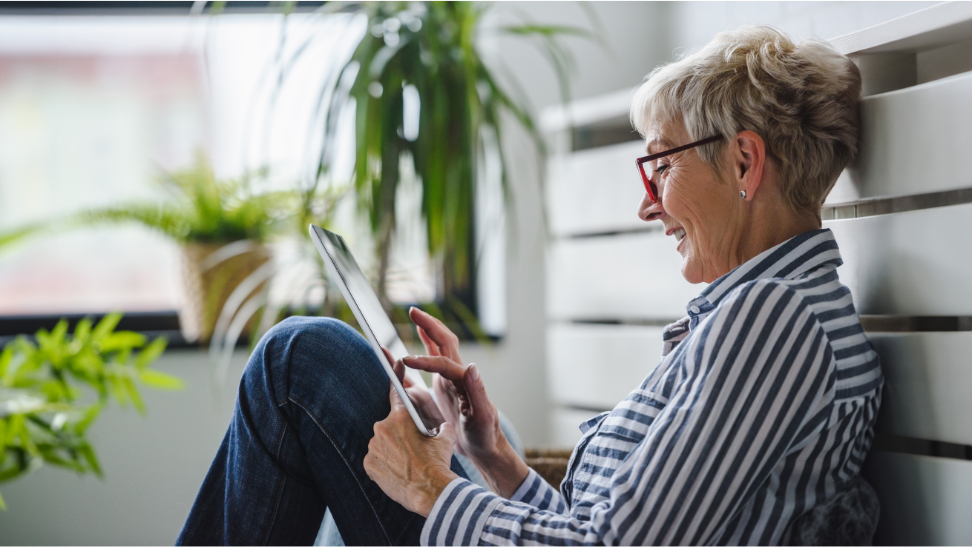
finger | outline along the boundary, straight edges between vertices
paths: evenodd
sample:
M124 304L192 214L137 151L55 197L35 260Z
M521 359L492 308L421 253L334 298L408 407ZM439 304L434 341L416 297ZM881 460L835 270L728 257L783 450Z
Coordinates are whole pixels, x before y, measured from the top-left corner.
M428 335L422 327L417 327L417 331L425 349L427 354L433 356L439 356L440 354L438 346Z
M412 368L440 374L443 377L456 383L462 383L466 368L455 361L443 356L409 356L402 359L407 366Z
M458 338L441 321L427 313L413 306L409 311L409 315L413 322L420 327L424 329L429 336L438 346L441 354L453 359L459 362L458 343Z
M483 412L489 409L492 405L486 393L485 386L479 374L477 366L473 364L466 368L464 376L464 385L466 389L466 394L473 414L477 411Z
M389 363L391 363L396 376L400 382L404 384L405 372L405 366L401 359L394 361Z
M406 408L396 388L390 383L389 401L391 405L392 411L394 411L400 408Z

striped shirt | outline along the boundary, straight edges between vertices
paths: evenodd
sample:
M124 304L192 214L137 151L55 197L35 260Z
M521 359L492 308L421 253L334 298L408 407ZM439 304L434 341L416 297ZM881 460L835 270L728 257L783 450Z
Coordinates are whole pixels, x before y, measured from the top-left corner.
M865 336L848 289L839 282L836 268L843 262L830 229L807 232L766 251L713 282L687 306L689 316L665 328L663 359L640 385L612 410L581 424L583 437L575 448L559 493L532 470L511 499L505 499L462 479L453 480L439 496L423 529L422 544L464 545L537 544L545 545L642 544L787 544L798 516L832 499L856 477L870 444L883 381L878 358Z

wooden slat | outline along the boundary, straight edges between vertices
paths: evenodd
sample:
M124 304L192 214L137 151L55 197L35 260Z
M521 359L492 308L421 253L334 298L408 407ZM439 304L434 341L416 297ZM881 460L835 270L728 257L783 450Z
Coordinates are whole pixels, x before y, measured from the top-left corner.
M972 332L942 333L874 334L868 335L880 357L886 381L877 431L896 435L972 446L972 401L969 397L969 389L972 385L972 364L968 363L972 351Z
M638 388L646 376L661 360L663 327L612 325L586 325L552 324L547 329L547 368L551 399L560 404L606 409L611 409L634 389Z
M925 193L950 189L972 187L972 174L967 167L969 145L972 141L972 74L967 73L900 90L868 97L863 101L861 153L856 165L847 171L835 186L827 203L835 203L857 199Z
M972 316L972 291L968 290L972 270L972 239L966 237L972 227L972 204L968 204L888 215L825 222L824 226L833 229L845 264L838 271L843 283L850 287L860 314L935 316Z
M889 453L876 451L871 453L862 473L875 490L881 503L881 514L877 533L873 541L873 545L972 545L972 471L972 461Z
M666 237L660 230L648 233L630 234L607 237L560 240L550 244L547 266L547 294L548 318L554 320L623 319L677 319L685 316L688 301L698 296L705 286L688 284L680 274L681 258L677 251L675 237Z
M645 191L635 164L636 159L645 154L643 141L632 142L591 149L554 157L548 163L547 204L551 233L556 236L596 233L643 228L646 224L637 217L638 208Z
M824 222L835 233L845 264L839 270L842 281L853 291L859 313L875 315L922 316L972 316L972 292L967 289L972 266L972 239L964 237L972 228L972 204L887 215ZM701 292L703 285L694 286L685 282L680 273L681 259L676 251L674 239L658 232L607 237L560 240L550 245L548 268L548 317L555 320L611 319L672 319L684 316L686 303Z
M965 2L944 2L937 5L873 26L832 39L831 43L842 53L849 55L879 53L913 53L967 40L972 32L972 4Z

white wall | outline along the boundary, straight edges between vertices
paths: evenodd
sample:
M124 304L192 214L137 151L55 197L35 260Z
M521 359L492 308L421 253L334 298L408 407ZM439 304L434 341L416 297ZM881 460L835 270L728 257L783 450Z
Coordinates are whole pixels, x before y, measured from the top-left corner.
M212 366L203 350L168 350L153 367L178 376L186 382L186 390L178 392L142 391L148 414L142 418L133 408L123 412L115 405L109 407L92 427L89 436L97 452L105 477L78 476L69 471L48 466L13 482L0 484L0 490L8 506L7 512L0 511L0 545L173 545L228 426L235 400L236 389L245 361L245 353L237 353L224 389L217 389Z

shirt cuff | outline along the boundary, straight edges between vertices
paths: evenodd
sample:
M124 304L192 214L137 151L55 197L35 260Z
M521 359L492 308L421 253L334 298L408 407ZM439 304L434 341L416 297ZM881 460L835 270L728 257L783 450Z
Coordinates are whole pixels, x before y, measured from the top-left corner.
M423 527L420 539L421 545L444 545L449 546L478 544L487 519L495 508L502 502L502 498L489 491L484 489L464 478L458 478L450 482L437 499Z
M509 500L525 503L540 510L551 510L562 514L563 509L560 503L561 499L559 491L548 483L534 470L530 467L528 475L520 486Z

